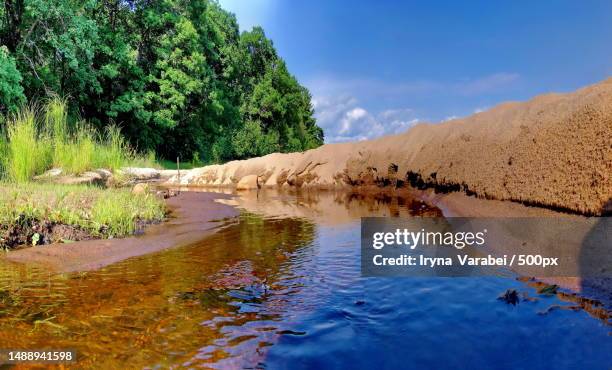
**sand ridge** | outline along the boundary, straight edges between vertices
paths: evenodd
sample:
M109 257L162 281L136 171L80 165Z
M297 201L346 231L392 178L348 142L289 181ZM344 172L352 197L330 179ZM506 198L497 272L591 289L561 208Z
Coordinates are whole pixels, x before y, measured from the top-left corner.
M367 141L324 145L319 148L300 153L276 153L256 158L203 167L183 172L180 178L173 176L167 183L194 186L234 186L245 176L256 175L258 187L318 187L325 188L370 185L401 187L407 184L423 189L432 187L440 191L459 191L489 199L508 200L589 215L602 215L612 210L612 78L566 94L546 94L524 102L503 103L489 110L467 117L436 124L420 123L403 133Z

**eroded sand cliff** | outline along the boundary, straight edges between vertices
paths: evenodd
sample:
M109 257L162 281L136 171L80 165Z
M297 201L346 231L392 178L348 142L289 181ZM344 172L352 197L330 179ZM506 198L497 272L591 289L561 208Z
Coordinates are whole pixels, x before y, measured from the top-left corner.
M301 153L280 154L276 153L262 157L193 169L171 178L167 183L195 186L236 186L244 189L262 187L333 187L372 185L399 187L409 185L420 188L433 187L441 191L460 191L486 198L515 201L592 215L600 215L611 211L612 187L612 78L569 94L550 94L539 96L527 102L514 102L501 104L487 111L464 118L437 124L420 124L401 134L368 141L326 145Z

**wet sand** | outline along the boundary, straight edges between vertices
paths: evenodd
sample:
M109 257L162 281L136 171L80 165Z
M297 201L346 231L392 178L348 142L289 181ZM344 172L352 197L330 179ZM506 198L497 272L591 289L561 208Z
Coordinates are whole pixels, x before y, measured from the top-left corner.
M170 218L165 222L147 227L142 235L119 239L82 241L68 244L56 244L27 248L9 252L4 258L14 262L40 264L54 271L61 272L86 271L97 269L129 258L159 251L172 247L183 246L200 240L213 233L215 228L223 224L221 220L237 216L238 212L235 208L216 202L217 199L229 199L228 195L213 193L184 192L179 195L168 199L167 204L170 211Z

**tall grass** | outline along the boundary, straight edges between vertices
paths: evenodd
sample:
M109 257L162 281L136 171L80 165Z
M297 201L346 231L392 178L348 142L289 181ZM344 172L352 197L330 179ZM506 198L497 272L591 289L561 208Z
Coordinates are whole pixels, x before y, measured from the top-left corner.
M98 197L91 208L91 218L98 230L102 224L106 227L106 234L116 236L122 236L131 234L135 231L137 226L136 221L141 220L161 220L164 216L164 212L163 203L152 194L141 194L135 195L128 191L116 191L112 196Z
M6 134L0 133L0 175L16 182L24 182L52 167L61 168L65 173L80 174L88 170L103 168L113 171L132 164L154 162L150 157L139 156L128 144L122 135L120 129L114 124L107 127L103 133L99 133L84 121L70 122L66 102L58 98L51 98L40 111L33 107L28 107L8 119Z
M44 117L44 121L46 132L53 142L55 147L54 156L61 148L61 144L64 144L69 135L68 124L68 116L66 108L66 103L64 100L57 98L52 98L47 103L45 107Z
M51 145L39 131L37 121L37 116L35 108L30 107L23 110L12 118L8 123L7 128L7 136L8 140L7 151L7 156L5 166L9 178L17 182L25 182L31 179L34 175L47 169L50 164Z
M101 141L101 145L98 145L95 156L92 160L96 167L106 167L110 169L117 169L129 163L136 161L138 157L125 140L117 126L113 124L107 127Z
M8 177L7 176L6 171L6 167L8 156L8 143L6 139L5 133L3 131L3 127L0 127L0 179Z
M69 136L69 140L65 137L57 136L53 136L53 144L54 148L53 157L53 166L61 168L68 173L80 174L94 167L105 167L102 163L100 166L94 166L94 158L96 155L96 147L98 146L95 139L95 132L84 123L78 123L73 134Z

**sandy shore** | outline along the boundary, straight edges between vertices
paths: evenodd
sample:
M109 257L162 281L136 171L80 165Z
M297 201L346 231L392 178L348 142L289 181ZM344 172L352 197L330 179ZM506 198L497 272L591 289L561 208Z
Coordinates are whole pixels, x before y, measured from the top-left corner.
M288 188L332 188L371 185L401 187L407 183L420 188L432 187L442 191L458 191L488 199L507 200L588 215L601 215L612 211L612 78L567 94L549 94L536 97L526 102L512 102L501 104L487 111L463 118L436 124L418 124L404 133L361 142L329 144L301 153L275 153L262 157L193 169L171 178L168 183L195 186L232 186L245 189L269 187Z
M220 219L235 217L239 213L235 208L214 201L230 197L228 195L211 193L184 192L179 195L168 199L167 204L171 212L170 219L165 222L147 227L143 235L111 240L93 240L64 244L59 244L22 249L9 252L5 258L15 262L39 264L58 272L86 271L100 268L128 258L155 252L172 247L185 245L200 240L210 234L221 224Z

